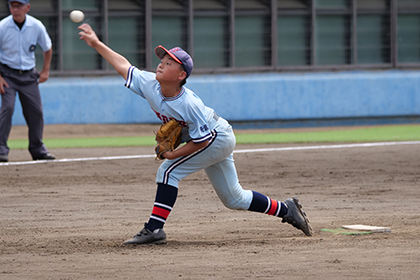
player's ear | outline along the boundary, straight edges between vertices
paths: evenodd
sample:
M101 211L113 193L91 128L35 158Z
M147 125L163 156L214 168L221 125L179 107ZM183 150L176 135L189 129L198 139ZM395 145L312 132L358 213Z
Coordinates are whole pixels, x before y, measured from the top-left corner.
M179 77L177 78L180 80L184 80L187 76L187 74L183 69L180 73Z

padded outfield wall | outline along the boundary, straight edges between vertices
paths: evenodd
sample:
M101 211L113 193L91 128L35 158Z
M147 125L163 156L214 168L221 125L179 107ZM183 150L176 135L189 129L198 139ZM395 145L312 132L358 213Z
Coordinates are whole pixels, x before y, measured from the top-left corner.
M390 119L395 118L420 119L420 71L394 71L367 72L363 71L328 73L275 73L232 75L206 75L190 77L186 86L195 91L207 105L215 109L219 115L233 122L275 123L280 126L283 122L297 124L311 121L350 120L355 124L362 119ZM118 124L141 123L159 123L157 118L145 100L124 87L124 79L119 77L102 77L98 78L51 78L45 83L40 85L44 108L45 124ZM17 99L13 121L14 125L25 125L20 104Z

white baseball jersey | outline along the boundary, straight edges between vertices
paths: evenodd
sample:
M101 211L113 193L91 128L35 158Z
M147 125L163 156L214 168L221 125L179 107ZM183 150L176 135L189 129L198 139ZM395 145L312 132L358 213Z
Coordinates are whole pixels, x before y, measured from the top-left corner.
M211 130L215 128L216 122L218 117L215 113L213 109L205 106L202 101L194 92L187 88L182 87L181 91L177 96L168 98L163 95L160 90L160 85L155 77L155 73L140 70L133 66L130 66L127 79L125 86L134 92L147 100L150 106L162 123L166 123L171 119L175 119L183 126L182 137L183 142L187 142L191 140L196 143L199 143L210 139L211 135Z
M155 77L155 73L140 70L132 65L129 69L125 86L147 100L152 109L160 120L164 123L174 118L183 126L183 141L191 141L198 143L209 140L208 146L189 155L171 160L165 160L159 167L156 178L156 182L178 187L179 181L185 177L197 171L204 169L218 196L225 205L230 208L247 210L251 203L253 195L251 190L243 190L238 179L232 153L236 143L235 137L232 128L227 121L217 115L212 108L206 107L198 96L190 90L184 87L176 97L166 98L161 92L159 83Z

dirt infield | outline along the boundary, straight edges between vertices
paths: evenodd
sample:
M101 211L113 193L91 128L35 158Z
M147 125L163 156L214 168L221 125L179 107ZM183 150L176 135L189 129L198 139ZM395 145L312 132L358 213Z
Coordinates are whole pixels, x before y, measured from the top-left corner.
M280 219L261 214L226 209L217 197L204 173L199 172L188 177L180 184L179 197L165 227L168 237L168 245L125 247L120 244L140 230L149 217L155 194L155 174L159 164L152 158L59 162L19 165L0 166L0 279L7 279L416 279L420 270L420 144L409 145L237 153L235 158L241 184L244 188L258 191L280 201L297 194L315 230L314 237L306 237L292 226L280 223ZM125 148L65 149L51 150L59 159L153 154L151 146ZM392 232L349 236L320 231L325 228L337 228L345 224L361 224L391 227ZM9 157L12 162L27 161L31 158L26 150L12 150ZM279 145L237 146L237 150L301 145ZM62 136L66 133L75 136L79 134L68 127L57 133ZM120 133L131 133L132 128L126 129L120 128ZM19 129L15 129L13 137L19 137ZM53 132L46 128L47 137ZM109 134L109 127L102 133Z

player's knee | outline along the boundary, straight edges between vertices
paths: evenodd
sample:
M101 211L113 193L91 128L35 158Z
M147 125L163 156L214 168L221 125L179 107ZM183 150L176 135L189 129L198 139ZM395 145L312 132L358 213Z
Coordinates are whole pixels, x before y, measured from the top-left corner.
M168 184L174 187L178 188L179 181L183 178L179 178L175 175L173 173L167 172L168 167L167 166L167 161L164 161L158 169L156 177L156 183L161 183Z
M0 109L2 115L8 116L12 116L14 112L14 104L4 103L6 104L2 104L1 109L1 111Z
M41 107L35 108L32 113L34 117L41 118L43 118L43 108Z
M240 194L234 197L220 197L221 200L225 207L226 207L233 210L246 210L249 208L250 202L252 198L249 193L248 191L242 191Z
M224 201L222 201L225 207L232 210L240 210L236 208L238 207L238 206L230 202Z
M245 208L243 205L244 204L239 201L226 201L228 202L223 201L224 206L228 208L228 209L235 210L246 210L246 206Z

